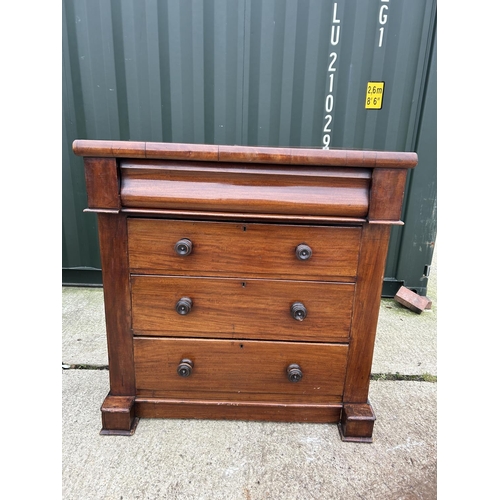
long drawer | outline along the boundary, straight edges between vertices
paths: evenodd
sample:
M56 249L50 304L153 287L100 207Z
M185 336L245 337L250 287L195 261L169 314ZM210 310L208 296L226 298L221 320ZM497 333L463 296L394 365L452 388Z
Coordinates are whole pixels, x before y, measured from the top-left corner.
M120 161L121 184L120 189L121 201L124 207L176 210L221 211L226 213L308 215L351 217L367 217L372 173L368 168L338 168L325 165L321 167L290 165L276 166L227 163L223 166L215 162L134 160Z
M348 349L347 345L326 344L303 344L291 342L244 341L200 339L172 339L135 337L134 342L135 376L138 397L197 399L231 399L235 401L315 402L331 403L340 400L343 391ZM187 365L187 360L191 362L192 368L190 376L179 376L179 364ZM294 369L295 382L290 381L289 374Z
M128 222L128 243L130 272L141 274L174 274L181 275L267 277L314 280L354 281L357 273L358 257L361 229L357 227L290 226L270 224L209 222L130 218ZM175 249L177 242L188 239L191 244L190 254L180 256ZM306 245L312 252L302 260L297 257L298 245Z
M133 275L131 279L133 331L138 335L218 337L315 341L327 342L347 340L350 330L355 284L323 282L224 278L200 278Z

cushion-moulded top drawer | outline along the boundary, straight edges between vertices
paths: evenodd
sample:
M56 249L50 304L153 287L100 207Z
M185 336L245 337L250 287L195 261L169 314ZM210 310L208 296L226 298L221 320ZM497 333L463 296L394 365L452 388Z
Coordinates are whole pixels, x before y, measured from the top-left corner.
M128 218L129 258L130 272L138 274L160 274L198 276L272 277L311 280L325 280L354 281L357 273L361 227L300 226L250 223L185 221L161 219ZM181 256L175 251L176 242L187 238L192 244L191 254ZM313 254L306 260L301 260L296 256L297 247L302 244L307 245Z
M129 209L185 210L232 213L263 214L275 214L364 218L368 213L371 174L371 170L362 168L297 166L257 165L208 162L182 162L143 160L122 160L120 164L121 182L120 192L122 206Z

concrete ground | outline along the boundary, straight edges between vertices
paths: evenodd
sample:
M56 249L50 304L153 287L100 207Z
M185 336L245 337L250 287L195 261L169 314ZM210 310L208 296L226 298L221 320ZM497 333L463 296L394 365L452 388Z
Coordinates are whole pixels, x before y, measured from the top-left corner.
M336 426L327 424L298 424L263 422L141 419L134 435L130 437L98 435L101 428L100 406L108 391L108 371L91 368L107 364L106 343L102 289L63 287L63 313L62 362L71 368L62 370L62 499L104 499L261 500L355 499L376 500L428 500L437 498L437 444L436 440L437 396L437 255L435 251L427 295L433 302L431 310L418 315L390 299L382 299L370 390L370 400L377 416L372 444L342 443Z

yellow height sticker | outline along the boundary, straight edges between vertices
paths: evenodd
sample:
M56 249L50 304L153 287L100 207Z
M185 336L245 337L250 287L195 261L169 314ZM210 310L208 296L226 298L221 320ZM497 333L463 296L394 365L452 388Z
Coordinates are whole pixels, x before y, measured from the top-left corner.
M366 97L365 104L365 109L381 109L382 105L384 90L384 82L368 82L367 87Z

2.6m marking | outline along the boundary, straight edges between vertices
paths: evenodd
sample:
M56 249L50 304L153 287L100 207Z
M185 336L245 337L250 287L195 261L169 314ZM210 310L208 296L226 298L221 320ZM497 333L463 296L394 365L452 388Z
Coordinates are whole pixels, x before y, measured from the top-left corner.
M365 103L365 109L381 109L383 100L384 88L385 82L368 82Z

